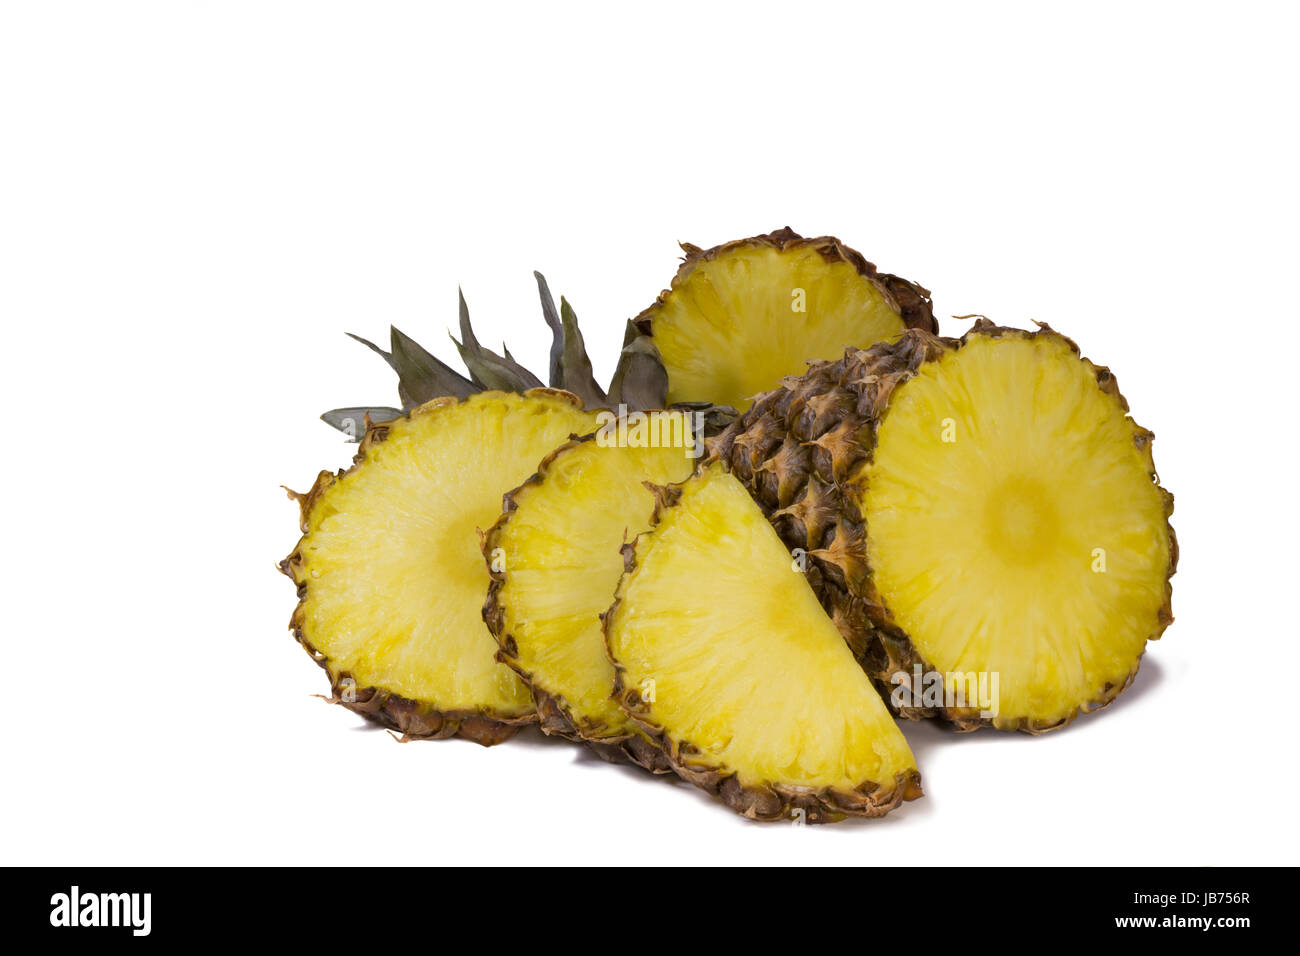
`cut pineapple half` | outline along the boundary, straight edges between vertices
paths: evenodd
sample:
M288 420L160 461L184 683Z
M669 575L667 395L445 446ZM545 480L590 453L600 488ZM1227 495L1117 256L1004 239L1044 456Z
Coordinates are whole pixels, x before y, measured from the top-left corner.
M281 568L298 584L300 600L290 624L300 642L329 673L334 700L412 736L461 736L486 744L499 742L536 717L526 688L511 670L495 661L496 644L480 617L488 580L480 549L480 536L500 515L503 494L533 472L538 461L572 435L592 431L597 418L568 393L536 388L522 395L486 391L463 400L439 399L412 410L407 417L368 428L353 468L336 476L326 472L300 501L304 536Z
M605 623L608 648L615 667L619 705L658 742L682 777L721 797L742 816L765 820L802 816L807 822L821 822L849 815L877 816L920 794L920 778L907 743L865 673L860 668L777 535L739 482L714 463L680 486L665 490L653 530L625 548L628 565Z
M1081 359L1072 342L1050 331L1035 333L980 328L898 385L877 430L875 452L857 479L867 532L865 552L878 605L930 669L944 676L944 705L966 721L981 716L1007 728L1049 729L1112 699L1134 677L1147 640L1158 635L1170 621L1169 586L1174 544L1167 520L1173 501L1155 480L1150 433L1133 422L1109 372ZM959 706L974 674L997 694Z
M567 443L551 455L528 482L507 496L505 513L483 542L493 579L483 617L501 645L501 657L530 685L545 732L589 742L605 757L626 757L657 772L670 770L661 753L611 699L615 674L606 652L600 617L609 607L624 567L620 547L649 528L656 501L646 482L661 486L687 479L697 461L689 416L681 412L654 412L638 422L657 426L621 442L616 430Z
M927 290L893 276L879 273L862 256L831 237L804 239L788 229L703 250L684 244L687 255L668 291L635 320L638 329L652 338L668 375L669 403L703 401L744 410L754 395L774 387L785 376L803 374L808 360L838 358L849 347L866 347L914 326L937 332Z

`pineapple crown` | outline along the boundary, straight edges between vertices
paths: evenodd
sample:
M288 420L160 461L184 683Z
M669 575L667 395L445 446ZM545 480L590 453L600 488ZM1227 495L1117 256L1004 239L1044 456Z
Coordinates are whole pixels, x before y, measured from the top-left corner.
M390 348L386 350L359 335L347 334L382 357L397 374L400 408L388 406L360 406L331 409L320 416L322 420L348 435L353 442L361 439L355 424L368 418L374 422L389 421L422 404L440 397L464 398L485 390L520 392L543 386L543 381L515 360L504 343L501 355L481 345L473 332L463 292L459 298L460 339L451 336L470 377L460 374L395 327L390 327ZM552 332L547 385L573 393L589 408L625 406L630 410L660 409L666 405L668 382L667 374L654 343L629 320L616 370L607 390L602 390L595 379L574 310L562 296L558 310L543 274L535 271L543 317Z

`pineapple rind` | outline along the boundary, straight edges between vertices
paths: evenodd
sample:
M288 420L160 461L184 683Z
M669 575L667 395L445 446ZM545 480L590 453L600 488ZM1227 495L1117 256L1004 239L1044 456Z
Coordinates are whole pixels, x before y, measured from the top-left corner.
M479 706L450 706L435 700L417 699L338 667L313 642L308 623L308 603L312 580L303 550L311 530L313 513L332 487L360 469L400 421L369 422L351 468L336 473L321 472L310 491L304 494L288 492L299 503L301 528L304 536L293 553L280 564L280 569L297 584L299 601L289 624L297 640L331 679L331 701L404 734L404 738L465 738L487 746L499 743L514 735L522 726L538 721L524 688L520 691L526 706L504 708L493 703ZM560 390L541 388L526 391L522 396L539 407L550 404L553 412L574 416L574 431L585 431L594 426L595 416L584 411L578 397ZM485 391L462 401L452 397L436 399L408 411L405 420L438 414L444 409L466 403L489 402L500 399L515 403L521 399L517 396ZM482 638L490 643L492 638L485 632ZM511 672L503 668L503 673L515 680Z
M788 820L800 814L807 823L835 822L849 816L876 817L922 795L920 776L909 748L870 686L859 687L850 699L866 704L866 713L845 713L846 725L837 729L833 721L814 724L863 745L863 734L882 733L887 737L872 737L869 749L878 765L874 772L854 776L852 781L827 782L823 775L839 776L811 757L813 767L806 764L799 746L763 752L780 766L792 761L787 771L756 777L755 766L729 766L725 756L741 738L740 728L705 707L710 728L699 727L700 732L728 741L721 748L700 738L692 741L655 702L641 699L644 688L628 675L647 662L637 660L635 631L624 633L634 617L658 614L637 606L638 573L658 544L671 549L681 529L673 525L674 510L684 494L698 494L706 482L731 480L719 465L708 461L687 481L657 489L653 527L623 547L625 568L614 603L603 617L606 642L616 675L614 695L622 709L655 741L679 777L721 798L730 809L749 819L765 821ZM819 644L815 626L807 635L796 628L786 633L777 646L806 640L818 674L826 676L825 644ZM779 721L782 707L793 707L806 717L800 698L780 693L766 705L750 700L749 714L769 706L762 719ZM782 587L765 597L781 605L770 609L778 618L787 612L797 617L807 610L798 599L787 605ZM821 755L842 754L837 759L864 761L861 753L851 759L839 746L823 746ZM686 679L685 675L663 674L661 683ZM842 664L857 674L851 655L845 653ZM807 597L815 614L822 615L812 594ZM736 487L747 508L753 507L745 493ZM758 510L753 517L771 534ZM771 615L761 611L752 611L767 620ZM752 760L757 754L740 747ZM834 676L845 673L831 666ZM805 783L793 782L804 774ZM626 637L634 644L622 646ZM806 782L821 776L822 782Z
M863 350L850 349L840 361L813 363L806 375L765 395L710 446L757 499L789 547L805 549L813 560L808 576L851 648L888 698L893 674L937 671L898 624L879 591L869 560L867 533L860 506L867 493L863 483L875 446L878 430L899 388L929 362L934 362L978 336L1049 337L1061 343L1090 370L1099 389L1126 415L1128 408L1110 371L1082 359L1075 343L1041 323L1037 332L999 327L981 318L962 339L941 338L918 331L905 333L898 341ZM1107 706L1132 683L1142 659L1140 652L1089 697L1050 716L1002 714L985 718L973 707L891 705L902 718L938 717L963 732L987 726L1036 734L1063 727L1080 715ZM1177 541L1170 524L1174 497L1158 485L1153 464L1149 473L1163 506L1168 558L1164 600L1150 624L1149 640L1158 639L1172 620L1170 579L1177 568ZM1129 420L1135 447L1149 460L1152 434Z

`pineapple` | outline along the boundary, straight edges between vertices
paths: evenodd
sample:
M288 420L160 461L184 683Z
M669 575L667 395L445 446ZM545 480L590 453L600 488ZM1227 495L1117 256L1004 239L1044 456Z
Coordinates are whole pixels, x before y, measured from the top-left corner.
M489 578L481 557L479 535L499 517L503 493L533 473L537 462L572 435L592 432L597 420L571 393L533 388L522 395L490 390L464 398L438 397L389 422L368 425L353 467L336 475L322 471L310 493L299 495L303 539L280 567L298 586L299 601L290 625L298 640L330 677L333 700L412 737L462 737L487 745L498 743L537 718L527 689L514 673L495 659L496 645L480 614Z
M891 716L764 515L738 481L714 462L681 485L660 489L653 529L624 548L626 570L604 624L619 705L661 748L681 777L721 797L734 811L754 820L793 818L812 823L839 819L847 815L878 816L921 794L915 760Z
M937 332L928 290L894 276L880 273L858 253L831 237L804 239L787 227L766 235L731 242L706 250L684 243L685 258L669 289L633 322L643 341L653 342L667 375L667 402L705 402L746 410L753 396L775 387L784 376L803 374L807 360L837 358L847 346L866 347L913 327Z
M454 341L469 374L458 374L394 326L388 351L359 336L350 336L381 356L397 374L400 407L372 405L335 408L320 417L362 445L354 467L344 474L322 473L308 494L289 493L300 503L303 540L280 568L298 584L300 601L290 624L299 640L330 674L333 699L413 737L462 736L488 745L499 742L538 717L526 686L493 657L496 645L480 616L489 580L480 555L478 534L499 519L503 494L533 473L539 461L572 436L592 433L599 419L582 407L658 408L664 404L668 379L652 345L630 333L608 390L597 386L573 309L563 297L558 309L543 275L535 273L543 316L553 333L548 390L504 348L500 355L482 346L475 337L464 296L460 296L460 339ZM734 417L732 409L692 408L711 435ZM654 749L643 739L601 747L606 756L621 750L654 763ZM472 552L477 559L466 566L463 557Z
M1152 433L1135 424L1110 372L1082 358L1074 343L1044 326L1035 332L1001 328L981 319L960 341L909 330L899 340L819 364L760 399L711 446L762 505L786 543L811 557L810 578L850 645L903 717L940 716L964 731L986 725L1035 733L1050 730L1109 703L1133 681L1147 641L1158 637L1172 620L1170 584L1178 549L1170 523L1173 497L1159 486L1152 458ZM990 692L977 701L972 677Z
M499 656L525 679L532 691L544 732L589 742L598 753L610 759L627 759L658 772L671 771L662 754L610 698L615 674L606 654L600 618L610 603L624 566L618 549L631 537L648 529L656 500L645 482L662 485L687 479L696 463L690 417L678 411L640 419L639 428L656 423L654 436L642 434L638 445L607 440L606 431L563 445L539 466L538 473L506 497L505 513L486 537L483 550L492 570L492 582L483 617L502 648ZM664 437L654 445L646 438Z

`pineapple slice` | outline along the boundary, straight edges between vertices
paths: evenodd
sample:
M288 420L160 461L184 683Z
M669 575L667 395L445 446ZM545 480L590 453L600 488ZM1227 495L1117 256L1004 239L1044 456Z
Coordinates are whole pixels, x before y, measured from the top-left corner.
M900 390L880 424L874 458L862 473L867 563L875 570L873 587L928 666L945 675L985 672L999 675L995 723L1049 727L1110 698L1133 679L1146 642L1170 622L1168 582L1173 545L1166 521L1171 499L1154 480L1150 434L1128 418L1111 376L1081 359L1070 342L1054 334L993 336L977 333L963 346L924 366Z
M634 321L637 328L652 339L668 375L668 402L708 402L744 410L756 394L775 387L784 376L803 374L808 360L838 358L848 346L864 348L913 327L937 331L927 290L894 276L880 273L858 253L830 236L806 240L787 228L762 236L732 242L707 250L683 243L687 255L669 289Z
M526 686L495 658L496 645L480 617L488 576L482 560L479 535L500 516L502 494L528 476L544 456L575 433L591 432L597 420L569 393L536 388L522 395L487 391L462 400L438 399L416 408L405 417L368 428L353 468L336 476L324 471L309 494L299 496L304 536L281 567L298 585L300 601L290 622L296 637L330 676L333 700L413 737L464 737L487 745L500 742L536 717Z
M621 707L656 740L682 777L719 796L734 810L752 819L771 820L801 815L806 822L824 822L848 815L879 816L921 793L915 761L893 719L767 520L737 480L714 463L680 486L664 490L654 529L624 548L628 567L604 624Z
M660 752L610 698L615 676L606 653L600 618L609 605L624 567L619 546L649 528L656 499L645 483L664 485L689 478L696 460L689 415L681 412L659 412L641 422L656 423L655 433L632 438L639 446L607 439L603 433L567 443L549 457L530 480L507 496L505 513L483 542L493 579L483 617L501 645L501 658L522 676L531 688L545 732L591 743L600 755L617 760L625 757L659 773L671 770Z
M850 643L905 717L942 716L964 731L986 725L1035 732L1050 730L1110 702L1132 682L1147 641L1158 637L1172 620L1170 583L1178 551L1169 519L1174 502L1155 477L1150 432L1135 424L1110 372L1081 358L1075 344L1044 326L1036 333L1000 328L982 319L960 342L911 331L899 341L812 367L806 376L766 396L714 446L764 505L788 546L807 549L817 567L810 577Z

